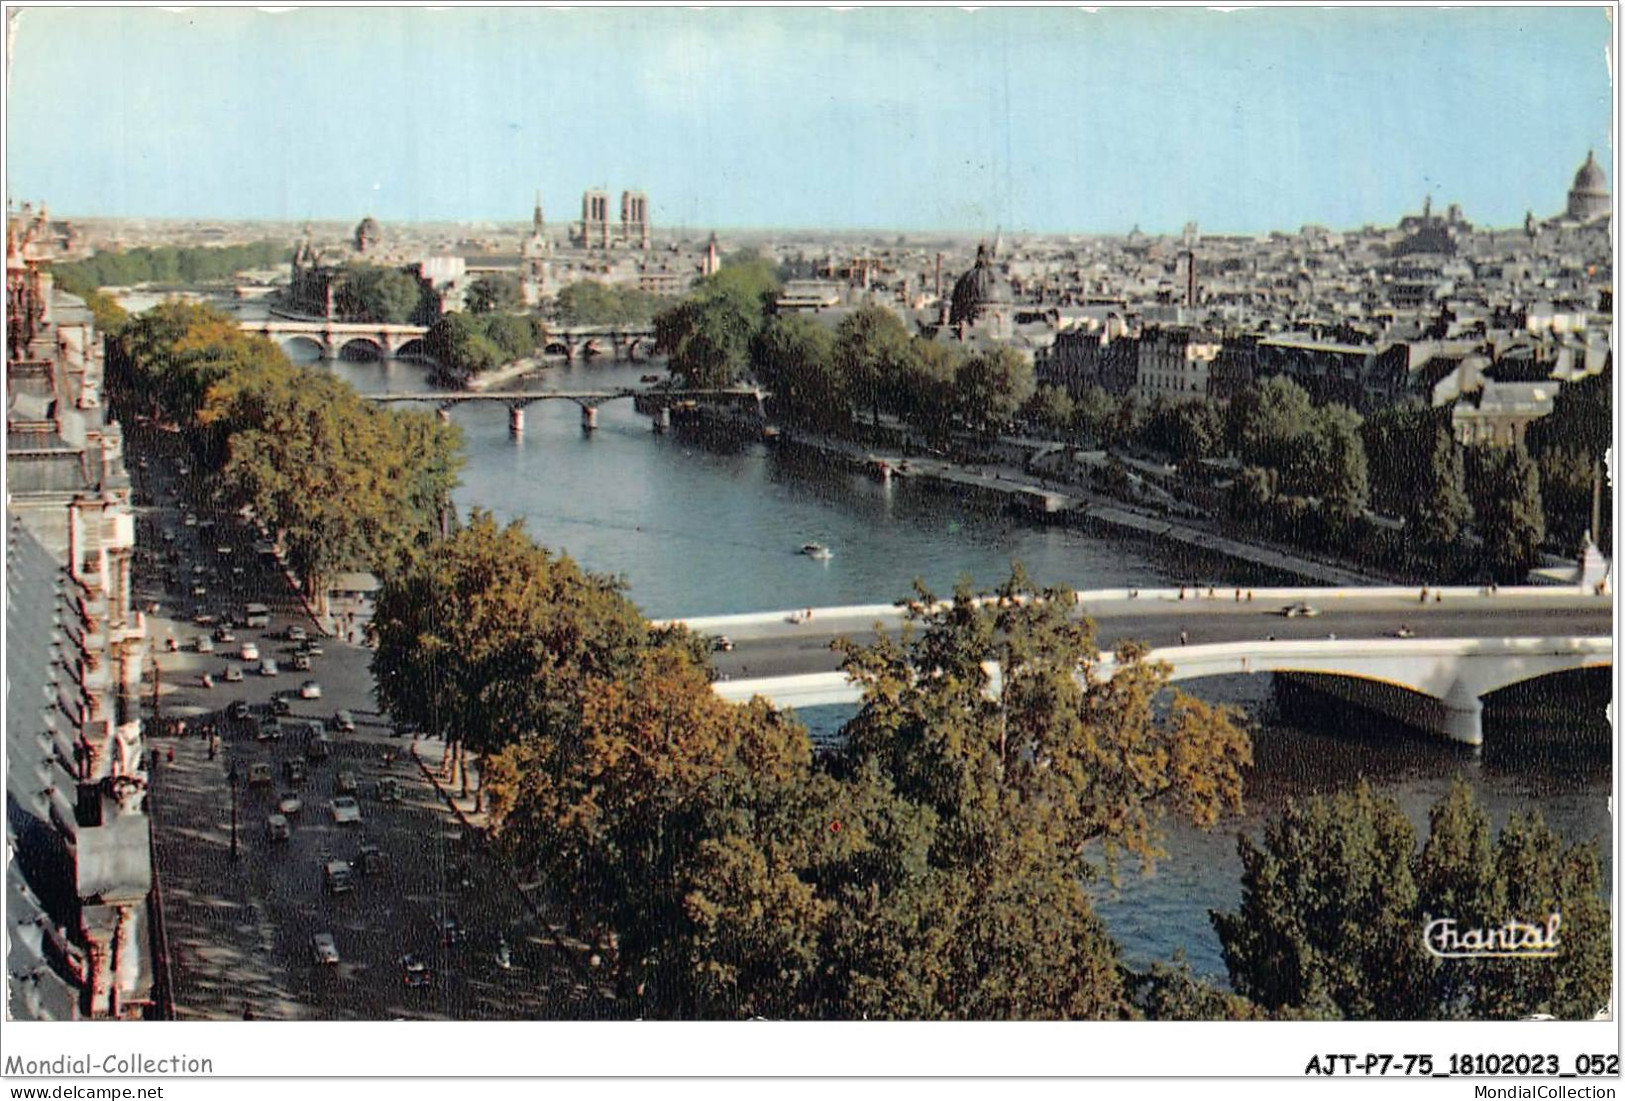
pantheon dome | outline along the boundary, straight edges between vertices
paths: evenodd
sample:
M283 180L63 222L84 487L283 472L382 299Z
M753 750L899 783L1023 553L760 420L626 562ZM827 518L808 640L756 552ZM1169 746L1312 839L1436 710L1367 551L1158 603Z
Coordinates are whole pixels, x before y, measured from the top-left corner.
M1577 172L1567 198L1567 216L1585 222L1611 213L1611 204L1607 181L1602 169L1595 160L1593 152L1588 151L1587 159Z

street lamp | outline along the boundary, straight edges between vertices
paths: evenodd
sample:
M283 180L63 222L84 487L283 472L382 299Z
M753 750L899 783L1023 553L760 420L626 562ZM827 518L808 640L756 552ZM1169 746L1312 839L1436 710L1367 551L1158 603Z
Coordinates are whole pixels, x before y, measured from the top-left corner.
M231 841L230 858L234 863L238 860L237 802L237 790L238 774L237 763L234 759L228 774L231 802Z

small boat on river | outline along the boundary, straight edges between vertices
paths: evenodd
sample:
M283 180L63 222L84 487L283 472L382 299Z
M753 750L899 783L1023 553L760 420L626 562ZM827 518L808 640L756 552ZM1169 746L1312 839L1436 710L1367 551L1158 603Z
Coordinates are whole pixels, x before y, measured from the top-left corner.
M833 553L830 548L820 543L812 542L803 545L800 549L800 553L814 559L827 560L833 557Z

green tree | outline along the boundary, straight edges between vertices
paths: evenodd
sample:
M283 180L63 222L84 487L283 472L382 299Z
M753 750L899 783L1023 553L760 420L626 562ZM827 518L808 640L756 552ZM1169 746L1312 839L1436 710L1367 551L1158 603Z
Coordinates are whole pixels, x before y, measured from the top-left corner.
M1100 386L1089 385L1083 388L1075 401L1074 426L1092 440L1104 446L1121 442L1118 433L1120 402Z
M419 303L420 285L415 277L401 270L368 264L353 264L346 267L339 275L335 298L340 314L347 319L394 324L406 323Z
M509 312L487 312L479 316L479 328L481 333L497 350L503 360L509 361L530 355L535 351L538 343L535 330L529 317Z
M1359 431L1361 422L1357 414L1346 407L1334 404L1318 408L1313 419L1312 435L1313 461L1306 496L1318 496L1334 534L1343 534L1364 514L1369 502L1367 457Z
M1062 387L1039 385L1024 410L1024 415L1043 431L1053 435L1063 434L1070 428L1075 414L1075 406L1069 393Z
M1471 474L1469 482L1482 549L1484 570L1499 581L1520 581L1538 561L1539 549L1545 538L1544 516L1538 468L1520 445L1511 448L1482 446L1469 451Z
M688 299L657 314L654 319L657 345L668 353L670 371L691 387L706 388L729 385L748 368L751 341L762 326L779 287L775 271L766 263L728 266L698 282Z
M844 379L839 373L834 354L834 335L829 328L801 315L772 319L752 341L751 359L754 378L773 394L775 411L788 422L825 430L842 430L850 421L851 405Z
M881 409L891 404L887 399L894 395L909 366L911 355L911 339L907 327L895 313L881 306L864 305L846 317L837 328L834 353L837 369L846 382L853 406L869 410L876 425Z
M1441 427L1435 431L1423 470L1422 486L1412 486L1403 507L1412 537L1421 549L1432 555L1443 556L1454 551L1464 530L1472 520L1472 507L1467 492L1463 452L1447 429Z
M1308 393L1294 381L1284 376L1272 376L1244 390L1231 400L1228 408L1227 433L1231 448L1245 464L1265 466L1285 470L1300 458L1298 442L1313 422L1314 408Z
M1592 531L1593 478L1603 473L1590 452L1549 446L1536 459L1546 532L1553 545L1566 554L1573 555L1579 552L1587 535L1600 543L1606 531ZM1598 518L1604 528L1608 527L1607 488L1604 484L1602 503Z
M1288 802L1280 820L1267 826L1262 847L1242 835L1238 843L1243 866L1241 910L1212 915L1234 989L1267 1010L1330 1004L1345 1018L1399 1020L1424 1016L1430 967L1416 919L1419 895L1411 866L1416 834L1393 801L1380 799L1362 784L1355 792Z
M999 347L973 354L963 361L955 375L956 402L963 422L994 434L1003 429L1033 394L1035 383L1032 363L1013 348Z
M442 317L429 327L424 339L426 349L444 371L456 376L469 377L494 368L504 360L503 352L486 334L482 319L466 313L451 313Z
M897 414L908 424L923 435L929 446L945 447L951 438L956 410L953 384L964 354L953 344L916 335L911 342L902 377L896 385Z
M494 312L515 312L523 307L523 292L517 276L505 273L494 273L480 276L471 283L467 291L466 302L469 311L476 314L486 314Z

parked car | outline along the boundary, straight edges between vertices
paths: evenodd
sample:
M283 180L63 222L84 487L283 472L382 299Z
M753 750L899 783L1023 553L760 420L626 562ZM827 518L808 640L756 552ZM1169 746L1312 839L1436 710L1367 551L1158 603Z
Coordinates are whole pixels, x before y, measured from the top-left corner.
M237 641L237 637L233 631L227 626L221 624L213 633L215 641L224 644L232 644Z
M283 814L278 813L269 815L266 820L267 839L272 842L288 842L291 837L291 829L289 821Z
M209 636L205 634L197 637L194 643L195 652L202 654L210 654L215 652L215 644L213 639Z
M243 619L246 626L250 628L262 629L269 626L270 616L269 608L265 605L260 603L249 603L244 606L243 613ZM234 567L235 570L241 567Z
M331 741L324 735L319 735L310 739L306 746L306 756L313 761L320 761L327 760L331 755Z
M320 966L335 966L339 964L340 958L334 937L331 933L320 932L313 935L311 941L313 961Z
M354 733L356 729L356 724L352 713L346 709L339 709L335 714L333 722L334 728L342 733Z
M385 852L378 846L374 844L364 844L359 848L357 857L354 863L366 876L381 873L384 869L386 862Z
M296 671L310 671L312 667L312 661L308 654L301 653L294 655L291 661L292 668Z
M336 894L350 891L352 887L352 873L350 864L345 860L328 860L323 866L324 884L326 890L330 893Z
M279 799L277 806L278 812L286 816L298 815L302 810L302 801L295 792L284 792Z
M226 682L237 683L244 681L244 676L242 668L234 664L227 665L223 674Z
M1320 615L1320 610L1316 607L1304 602L1298 602L1281 608L1281 614L1288 618L1297 618L1302 617L1311 618Z
M283 772L289 783L302 783L306 777L307 773L305 763L297 758L293 758L283 761Z
M291 625L286 629L285 636L289 642L301 642L308 639L308 633L302 626L296 625Z
M246 662L251 662L260 660L260 654L258 646L253 641L246 641L242 643L239 655L241 659Z
M393 777L385 777L378 781L376 789L376 796L379 801L385 803L395 803L400 801L400 790L399 781Z
M454 915L448 915L439 921L438 928L442 942L447 945L452 945L460 943L465 939L466 933L458 918Z
M267 658L260 661L259 672L261 676L277 676L280 672L280 668L276 660Z
M335 792L340 795L354 795L357 790L357 777L353 770L345 769L339 771L335 778Z
M299 691L300 697L306 699L314 699L321 698L322 694L322 689L318 682L311 680L307 680L301 684Z
M344 825L350 825L359 824L361 820L361 811L358 803L352 796L339 796L330 801L330 812L335 824Z
M261 719L256 732L256 738L260 741L272 741L281 739L282 733L281 725L273 715Z
M205 673L200 676L200 686L205 689L211 689L216 685L212 674Z
M287 716L291 714L292 708L290 700L285 696L279 694L272 697L268 705L271 714L277 716Z
M248 776L248 785L252 787L259 786L269 786L273 780L271 764L264 762L258 762L250 765Z
M228 709L228 717L237 721L243 721L251 718L251 710L248 703L243 700L237 700L232 703Z

